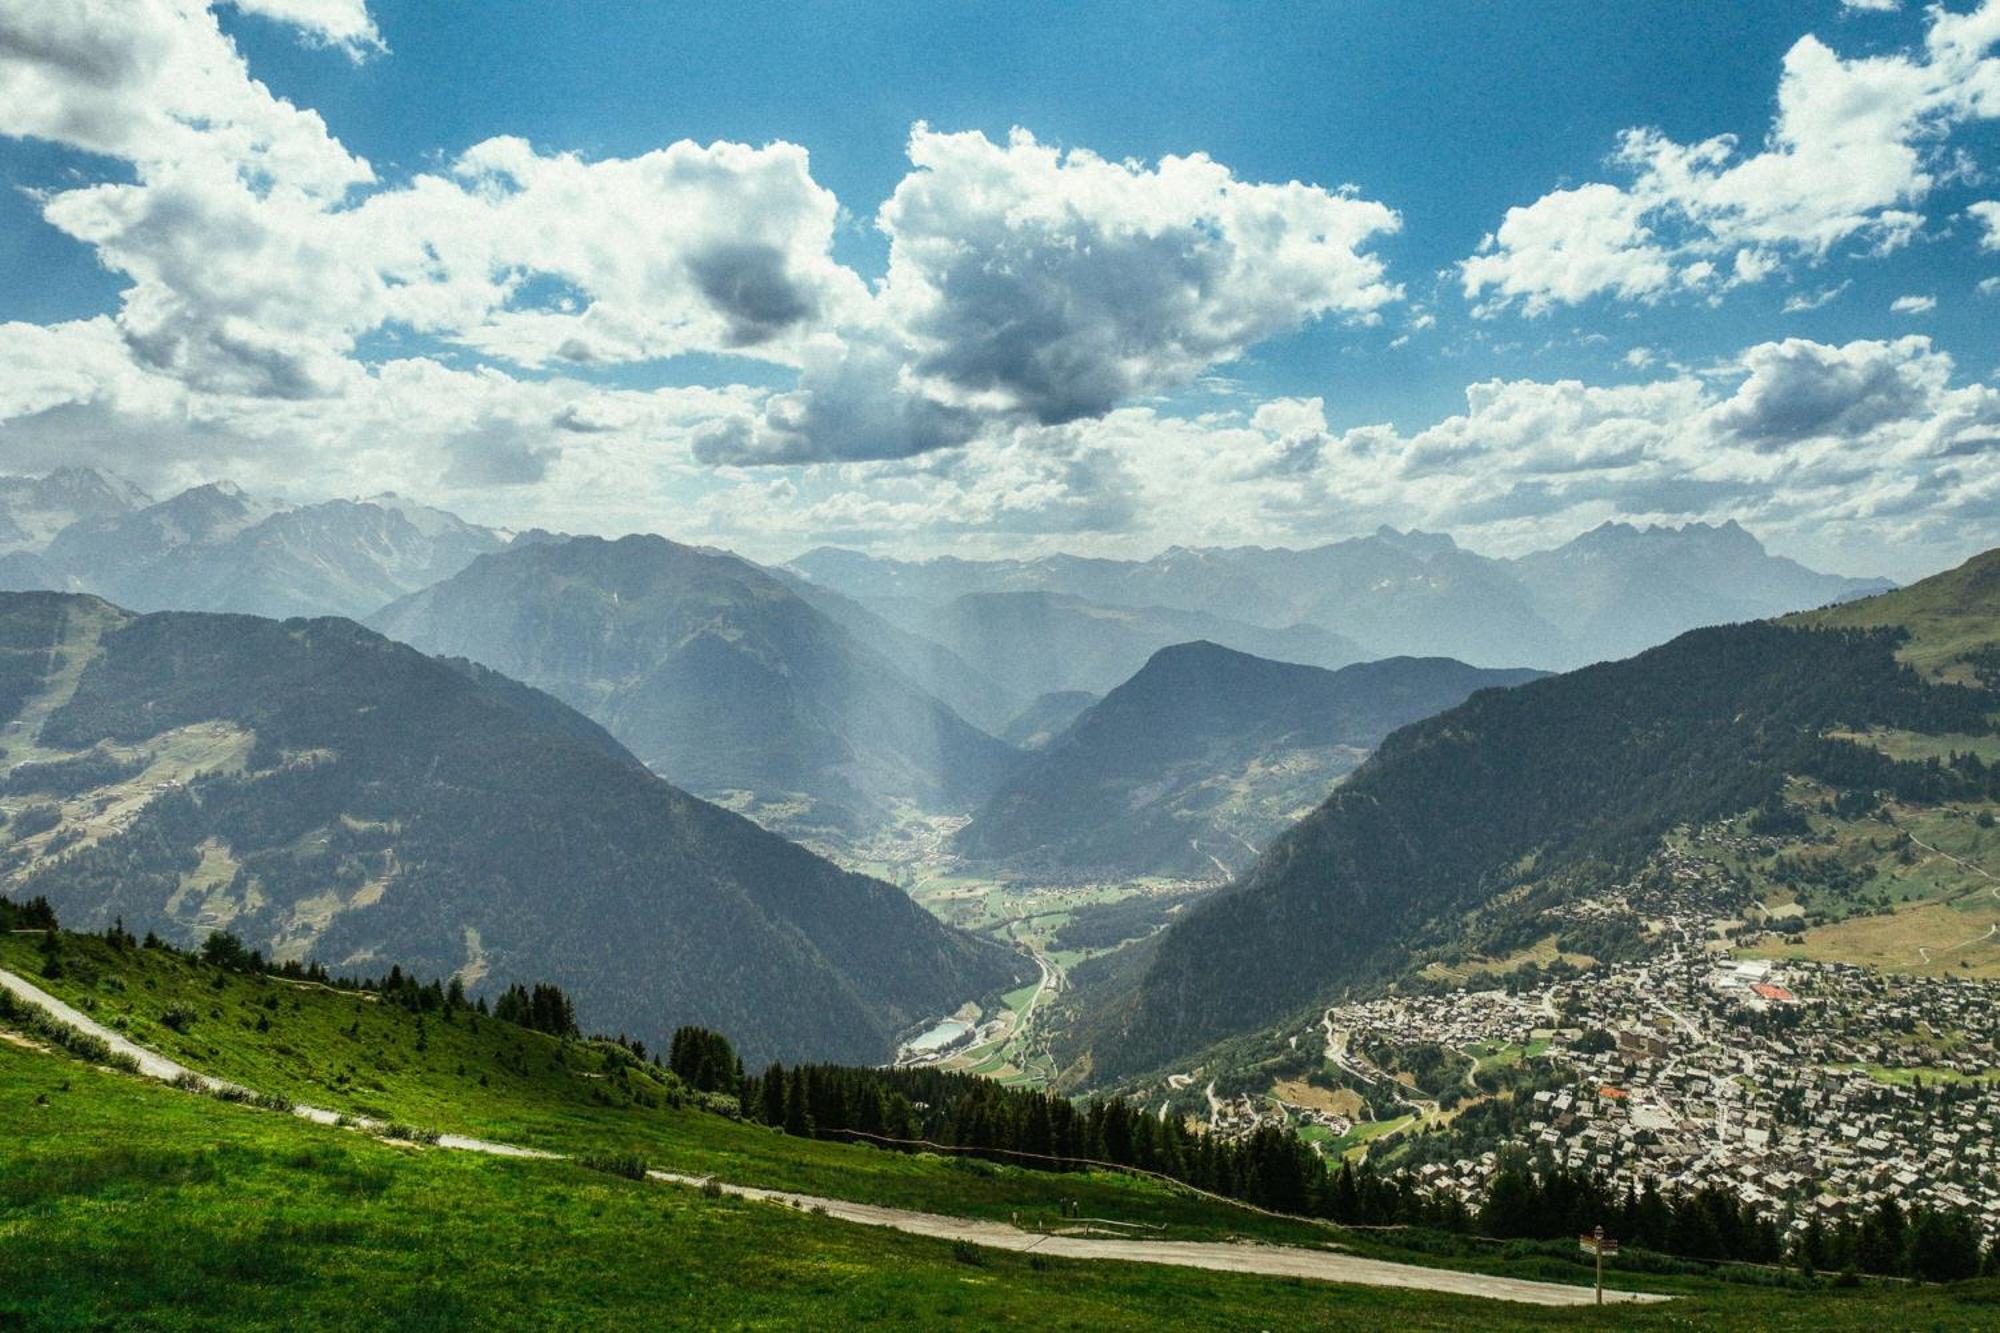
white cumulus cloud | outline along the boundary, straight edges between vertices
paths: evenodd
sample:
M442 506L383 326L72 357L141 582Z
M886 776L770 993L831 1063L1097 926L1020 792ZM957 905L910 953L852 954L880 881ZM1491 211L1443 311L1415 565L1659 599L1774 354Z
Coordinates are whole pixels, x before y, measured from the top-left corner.
M228 0L239 11L260 15L296 27L308 41L341 49L357 60L386 49L379 32L363 0Z
M1685 144L1647 127L1625 131L1611 160L1626 179L1559 190L1511 210L1458 271L1464 292L1484 314L1516 306L1531 316L1600 296L1649 301L1683 288L1717 288L1759 281L1780 269L1786 257L1820 258L1850 242L1887 252L1908 242L1924 222L1918 209L1940 174L1933 161L1945 136L1959 123L2000 115L2000 61L1989 54L2000 35L2000 0L1986 0L1979 9L1959 15L1934 8L1922 51L1844 59L1813 35L1801 38L1787 53L1779 80L1776 115L1763 144L1748 150L1730 134Z
M1966 211L1981 227L1980 245L1983 250L2000 251L2000 201L1983 201L1970 205Z

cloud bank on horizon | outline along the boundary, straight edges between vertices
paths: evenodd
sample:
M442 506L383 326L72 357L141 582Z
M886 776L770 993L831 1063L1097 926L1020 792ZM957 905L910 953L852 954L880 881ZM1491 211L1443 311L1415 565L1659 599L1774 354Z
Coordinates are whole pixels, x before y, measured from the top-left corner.
M1418 339L1444 369L1472 343L1544 338L1566 311L1591 313L1575 344L1609 344L1623 319L1724 307L1746 289L1784 284L1783 314L1802 315L1848 299L1849 273L1926 246L2000 253L2000 198L1936 207L1946 189L1984 188L1979 127L2000 118L2000 1L1926 12L1917 44L1841 56L1832 41L1802 33L1784 57L1762 143L1627 127L1578 172L1608 174L1508 207L1476 246L1433 276L1394 262L1417 226L1391 186L1258 179L1196 149L1145 162L1012 132L910 126L902 178L879 204L835 197L800 142L670 142L622 157L491 135L409 170L368 161L313 109L272 91L216 8L193 0L0 0L0 136L68 155L14 177L41 225L86 248L118 286L109 308L68 318L0 319L0 471L94 462L158 490L222 475L299 495L406 490L491 518L593 531L651 528L773 556L826 540L918 553L1053 548L1144 554L1167 544L1298 544L1388 524L1444 529L1494 551L1519 550L1609 518L1740 520L1784 550L1842 570L1914 574L2000 540L2000 390L1920 327L1945 299L1994 304L1997 279L1883 301L1877 334L1824 342L1776 328L1725 355L1683 359L1672 346L1629 346L1596 379L1511 373L1463 380L1463 409L1400 426L1358 419L1327 393L1253 394L1227 376L1317 329L1399 348ZM234 14L280 25L357 77L400 56L362 0L234 0ZM858 231L880 246L879 270L846 256ZM1848 3L1856 23L1894 7Z

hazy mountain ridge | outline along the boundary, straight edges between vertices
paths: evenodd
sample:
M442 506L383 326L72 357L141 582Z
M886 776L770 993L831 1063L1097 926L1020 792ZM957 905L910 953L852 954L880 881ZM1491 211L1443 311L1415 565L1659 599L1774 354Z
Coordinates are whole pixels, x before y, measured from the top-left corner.
M1314 625L1261 626L1205 612L1147 605L1113 605L1068 593L1024 590L967 593L930 613L901 612L905 628L943 644L1019 695L1031 698L1062 691L1084 691L1101 695L1126 681L1163 647L1204 639L1264 657L1335 668L1362 659L1365 650L1346 636Z
M1353 638L1366 656L1439 655L1483 665L1524 664L1556 669L1628 654L1703 624L1728 623L1799 610L1887 588L1887 581L1818 574L1787 558L1772 556L1738 524L1669 528L1606 524L1559 547L1509 560L1463 551L1448 535L1390 530L1308 549L1174 547L1148 560L1094 559L1060 555L1030 560L889 560L834 548L817 548L790 563L802 575L856 597L911 628L969 594L1056 592L1110 606L1148 606L1209 613L1264 626L1315 625Z
M155 503L102 484L113 498L54 532L33 560L17 559L0 571L0 584L13 589L52 588L88 591L133 609L226 611L275 616L335 614L357 616L455 573L478 555L503 548L509 536L391 494L299 506L257 497L228 482L208 483ZM88 485L72 480L69 490L93 493ZM141 502L122 509L113 501L134 498Z
M995 736L1020 713L1025 700L948 648L907 630L855 600L786 569L759 567L780 580L796 595L892 663L918 685L980 728Z
M1266 842L1314 806L1393 729L1458 704L1476 690L1519 684L1542 674L1531 670L1487 670L1444 659L1391 658L1332 671L1259 658L1204 641L1161 649L1136 675L1087 709L1018 771L958 835L955 848L968 857L1119 876L1227 877L1248 864Z
M648 764L694 791L718 796L749 791L768 806L759 813L778 826L855 828L879 820L902 801L948 806L982 799L1013 763L1014 753L925 692L879 652L798 596L784 581L737 556L634 535L611 543L595 537L522 545L480 559L452 579L395 603L370 619L381 631L430 651L479 661L550 691L602 722ZM787 811L782 803L801 796L812 808Z
M1888 581L1821 574L1787 558L1769 555L1755 537L1731 520L1713 528L1695 524L1679 529L1607 523L1553 550L1534 553L1510 562L1547 618L1566 623L1574 640L1602 658L1625 657L1703 623L1729 623L1765 618L1876 593L1893 586Z
M31 743L36 763L16 769L5 805L59 810L54 827L10 826L4 864L10 894L46 894L78 926L126 925L191 942L224 925L265 951L350 965L390 957L434 975L463 972L476 989L540 976L572 990L591 1024L659 1041L682 1021L732 1026L756 1054L881 1060L902 1028L1013 981L1017 958L943 927L890 885L849 873L655 777L599 727L548 696L469 663L435 660L341 619L290 621L171 612L137 617L86 597L0 595L0 710L27 718L37 735L8 734L16 758ZM94 755L118 761L109 786L82 762Z

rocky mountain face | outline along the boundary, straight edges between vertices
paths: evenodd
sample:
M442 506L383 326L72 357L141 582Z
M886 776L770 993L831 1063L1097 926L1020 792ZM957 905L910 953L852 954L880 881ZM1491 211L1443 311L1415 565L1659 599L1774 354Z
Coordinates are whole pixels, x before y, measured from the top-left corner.
M151 501L141 490L112 475L86 467L69 467L41 476L0 476L0 555L42 551L60 531L79 522L112 518L148 505Z
M570 990L591 1029L627 1032L661 1048L676 1025L692 1022L738 1034L747 1057L881 1062L907 1027L1016 983L1025 966L1013 953L943 927L894 887L836 866L654 776L599 726L549 696L469 663L433 659L348 622L178 613L136 615L84 596L0 594L0 893L48 897L76 928L124 925L190 944L226 928L262 951L364 972L392 960L426 975L458 974L479 994L542 978Z
M384 633L439 654L466 657L548 690L599 721L653 768L691 790L742 804L775 826L798 832L865 829L909 802L931 807L968 805L989 793L1013 763L1013 751L968 723L897 668L887 656L794 593L781 578L728 554L635 535L612 542L592 537L522 545L480 559L453 578L393 604L370 621Z
M1459 704L1476 690L1515 685L1538 676L1534 671L1476 669L1448 659L1393 658L1332 671L1258 658L1203 641L1162 649L1134 677L1088 708L1020 768L958 835L955 848L969 858L1057 874L1127 877L1227 878L1249 865L1273 837L1316 806L1391 730Z

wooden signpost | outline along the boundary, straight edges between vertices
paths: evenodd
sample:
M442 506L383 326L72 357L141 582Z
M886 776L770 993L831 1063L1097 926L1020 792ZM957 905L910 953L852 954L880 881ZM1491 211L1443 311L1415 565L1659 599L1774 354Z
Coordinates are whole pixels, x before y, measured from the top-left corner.
M1591 1234L1579 1236L1580 1249L1585 1253L1595 1255L1596 1267L1595 1292L1597 1305L1603 1304L1603 1262L1607 1255L1617 1255L1619 1246L1618 1241L1606 1237L1602 1226L1597 1226Z

